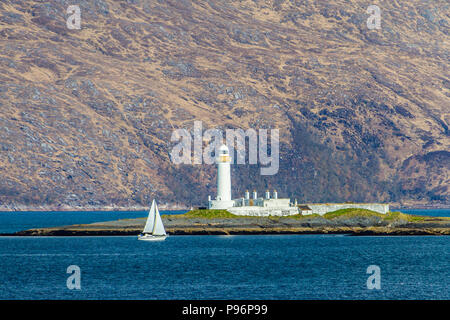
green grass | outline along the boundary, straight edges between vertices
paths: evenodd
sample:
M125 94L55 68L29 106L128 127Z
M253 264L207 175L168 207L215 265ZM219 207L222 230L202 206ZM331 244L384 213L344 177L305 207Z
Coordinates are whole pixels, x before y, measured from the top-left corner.
M327 213L323 217L327 219L333 219L343 217L347 218L352 217L369 217L374 216L379 217L387 221L395 221L402 220L410 222L420 222L432 219L441 220L441 219L446 220L450 220L450 218L440 217L439 218L435 217L418 216L406 214L401 212L389 212L386 214L382 214L374 211L363 209L352 208L348 209L343 209Z
M389 212L385 217L384 219L388 221L397 220L405 220L411 222L417 222L424 221L427 219L431 218L433 217L417 216L412 215L401 213L403 212Z
M378 217L387 221L395 221L402 220L410 222L417 222L426 221L431 219L436 220L450 220L450 218L417 216L406 214L399 212L389 212L386 214L382 214L371 210L354 208L350 208L348 209L343 209L327 213L323 215L316 214L306 215L299 214L288 216L270 216L265 217L272 220L287 219L295 219L318 218L333 219L359 217ZM259 218L256 216L245 216L235 215L225 210L201 209L196 209L180 215L164 215L165 217L176 218L187 218L222 219L251 218Z
M171 218L204 218L208 219L219 218L238 218L242 217L232 214L226 210L201 209L197 210L192 210L184 214L178 215L170 215Z
M376 216L382 218L384 218L386 215L373 211L365 209L351 208L347 209L342 209L331 212L329 212L323 215L324 218L329 219L333 219L343 217L347 218L354 217L371 217Z

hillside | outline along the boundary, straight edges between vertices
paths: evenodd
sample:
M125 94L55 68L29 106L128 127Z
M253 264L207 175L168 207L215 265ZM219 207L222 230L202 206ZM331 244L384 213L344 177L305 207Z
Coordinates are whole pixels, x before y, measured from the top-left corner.
M366 25L366 1L210 0L206 1L158 0L77 0L82 12L82 30L68 30L66 25L68 1L5 0L0 3L0 206L12 208L27 206L146 206L155 195L162 204L200 205L205 202L208 194L215 195L215 167L210 165L173 165L168 156L174 144L170 139L173 130L179 128L192 129L194 120L202 120L204 128L280 128L280 170L276 176L260 176L256 165L233 165L233 194L239 196L247 189L277 189L280 196L296 197L299 202L382 201L402 205L450 205L449 175L450 171L450 102L449 55L450 7L447 1L372 1L382 8L382 30L369 30Z

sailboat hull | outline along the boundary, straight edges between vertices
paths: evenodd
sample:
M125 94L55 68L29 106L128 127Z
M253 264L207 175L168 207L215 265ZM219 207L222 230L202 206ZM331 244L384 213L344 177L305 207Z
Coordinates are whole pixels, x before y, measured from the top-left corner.
M163 241L169 236L167 235L158 236L150 234L143 234L145 235L140 235L138 236L138 240L149 241Z

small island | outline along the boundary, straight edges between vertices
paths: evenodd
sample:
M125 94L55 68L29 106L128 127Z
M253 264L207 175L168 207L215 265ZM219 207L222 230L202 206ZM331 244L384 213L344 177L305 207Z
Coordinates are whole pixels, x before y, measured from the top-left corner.
M264 217L235 215L226 210L218 210L206 209L192 210L184 214L170 215L161 215L167 232L171 235L242 235L285 234L342 234L358 236L383 235L387 236L406 235L450 235L450 217L434 217L409 215L399 212L390 212L383 214L365 209L352 209L339 210L320 215L316 214L304 215L300 214L287 216L270 216ZM146 218L137 218L95 223L32 229L6 235L13 236L113 236L138 235L144 228Z

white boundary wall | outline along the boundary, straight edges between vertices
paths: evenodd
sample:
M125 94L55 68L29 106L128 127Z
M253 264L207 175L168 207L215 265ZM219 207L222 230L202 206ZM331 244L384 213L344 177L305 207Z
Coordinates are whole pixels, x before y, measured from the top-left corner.
M389 213L389 204L375 203L328 203L324 204L305 204L312 209L312 214L318 214L323 215L326 213L342 209L354 208L371 210L383 214Z

